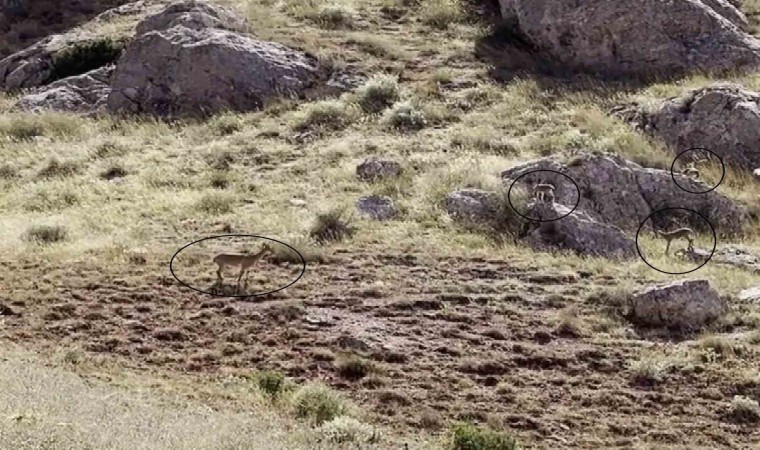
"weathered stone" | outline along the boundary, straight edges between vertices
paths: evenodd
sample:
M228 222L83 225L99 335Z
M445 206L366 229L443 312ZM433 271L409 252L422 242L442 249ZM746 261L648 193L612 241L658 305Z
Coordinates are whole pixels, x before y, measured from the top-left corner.
M758 168L753 171L753 177L756 181L760 181L760 168Z
M357 176L360 180L369 181L377 181L383 179L395 177L399 176L401 173L401 167L399 163L391 160L385 160L370 158L357 166L356 171Z
M319 73L315 59L277 43L264 42L226 30L208 28L199 30L177 26L167 30L148 32L136 38L127 48L119 60L112 81L112 90L107 103L108 111L115 113L133 113L163 116L203 116L222 111L249 111L259 109L270 101L281 96L298 95L315 83Z
M565 163L557 157L544 158L502 171L502 178L506 187L519 178L520 183L526 182L531 186L539 181L554 184L556 188L556 202L569 207L574 206L578 188L581 196L577 211L584 212L595 220L614 225L630 233L635 233L643 220L656 211L674 206L691 209L702 215L717 229L724 233L733 233L739 231L748 218L747 210L721 194L714 191L699 195L688 194L674 183L669 170L649 169L616 156L581 152ZM708 227L701 218L691 213L674 211L669 217L677 216L701 231L707 231ZM684 176L679 176L679 184L695 191L704 190L704 186ZM561 173L541 172L520 177L530 171L552 169ZM567 176L577 184L577 189Z
M113 66L106 66L81 75L70 77L54 82L20 98L14 108L24 111L36 112L46 110L51 110L89 114L96 113L103 109L110 90L109 84L114 68Z
M691 91L683 96L667 100L653 112L646 112L643 108L633 105L617 108L613 112L642 130L661 139L675 151L679 152L692 148L706 148L718 154L726 164L751 169L760 167L760 93L748 91L737 85L719 84Z
M357 202L357 208L361 214L380 221L389 220L395 218L399 212L392 199L385 197L374 195L360 198Z
M503 208L506 201L503 196L497 193L478 189L466 189L454 192L447 195L444 201L444 208L449 215L464 223L472 225L494 225L499 217L499 211Z
M562 219L545 222L532 222L529 226L525 240L532 249L539 251L554 251L569 250L584 256L604 257L612 259L632 259L637 257L636 242L617 227L596 221L586 214L577 212L569 215L571 209L558 203L534 203L529 206L528 217L553 218L562 217Z
M248 33L248 26L245 20L228 9L200 0L182 0L171 4L161 11L144 19L137 25L136 30L138 36L151 31L167 30L178 25L197 30L208 28L216 28L241 33Z
M707 280L683 280L661 285L652 286L634 295L631 304L631 320L643 326L662 327L695 330L717 319L727 312L728 308L727 304L710 285Z
M760 286L754 286L756 287L749 288L741 291L738 295L738 299L742 301L746 301L756 303L760 303Z
M732 266L755 273L760 273L760 256L744 248L733 246L723 246L714 252L710 260L711 264L719 264ZM695 261L701 262L710 257L710 250L696 248L691 252L686 252L685 255Z
M50 36L25 49L0 60L0 91L16 91L21 89L37 87L47 84L54 80L56 76L55 59L77 46L87 45L99 38L89 33L73 31L65 34Z
M747 28L746 17L726 0L586 0L582 2L559 0L500 0L503 15L516 24L521 34L536 47L567 68L608 75L651 77L661 75L672 75L709 70L727 71L760 66L760 41L742 30Z

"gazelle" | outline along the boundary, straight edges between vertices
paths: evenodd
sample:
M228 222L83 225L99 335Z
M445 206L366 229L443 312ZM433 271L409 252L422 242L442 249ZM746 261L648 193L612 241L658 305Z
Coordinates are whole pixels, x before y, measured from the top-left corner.
M535 185L533 189L534 199L536 201L547 202L553 204L555 199L554 190L555 192L555 187L551 184L544 183L540 183Z
M685 167L680 173L692 179L698 179L700 176L700 172L697 166L711 161L705 157L704 159L700 159L692 162Z
M248 270L255 265L267 253L273 253L272 249L268 243L264 243L260 251L257 253L251 255L245 254L221 253L214 257L213 260L218 266L217 274L219 283L223 282L222 271L225 267L240 267L240 271L237 278L237 284L239 285L242 277L245 273L247 281Z
M684 227L669 232L665 232L660 230L655 230L658 235L667 241L665 253L667 256L669 253L669 248L672 241L678 239L682 238L688 240L688 246L687 251L693 251L694 232L691 228Z

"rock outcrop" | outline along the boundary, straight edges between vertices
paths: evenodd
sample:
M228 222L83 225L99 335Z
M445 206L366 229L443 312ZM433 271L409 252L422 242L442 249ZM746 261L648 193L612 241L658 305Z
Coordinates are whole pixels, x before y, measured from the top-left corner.
M244 25L226 10L200 2L190 1L170 6L158 14L146 19L136 27L143 32L130 43L117 63L106 108L111 112L119 114L146 114L166 117L189 116L203 116L222 111L249 111L259 109L273 99L283 96L297 96L314 85L321 75L315 58L277 43L260 41L228 29L238 30ZM224 28L204 28L205 24Z
M25 49L0 60L0 91L12 92L27 88L32 88L42 86L54 81L58 78L62 58L68 53L72 53L78 48L84 48L98 41L98 37L88 33L79 31L65 34L50 36ZM105 66L109 61L104 61ZM93 69L98 67L89 67Z
M569 214L571 209L560 204L534 203L529 208L529 217L563 217L562 219L545 222L531 222L524 238L530 247L539 251L558 251L569 250L584 256L604 257L617 260L632 259L637 257L636 242L617 227L597 221L584 213L577 213Z
M199 30L209 28L222 29L239 33L247 33L249 28L245 20L228 9L210 3L202 0L184 0L171 4L161 11L142 20L136 27L136 35L141 35L151 31L167 30L179 25L192 29Z
M710 285L707 280L682 280L666 284L649 287L633 296L631 302L630 319L637 324L650 327L663 327L687 330L697 330L722 316L728 309L728 305Z
M642 222L651 214L659 210L676 206L693 210L705 217L719 234L731 234L739 231L748 218L746 209L724 196L714 191L699 195L688 194L673 182L670 171L646 168L617 156L586 153L580 153L567 161L552 157L542 159L503 171L501 175L506 189L522 175L532 171L550 169L561 173L540 172L523 176L520 181L534 184L540 181L554 184L557 188L556 202L571 207L574 203L577 190L570 178L577 184L581 196L577 211L585 213L597 221L614 225L629 233L635 233ZM681 218L700 230L706 231L707 224L696 215L684 212ZM685 176L678 175L680 185L695 191L705 190L703 185Z
M706 148L718 154L723 160L725 164L752 170L760 166L760 93L748 91L736 85L714 85L692 91L683 96L667 100L653 112L649 112L636 105L629 105L616 108L613 112L643 131L660 139L677 152L693 148Z
M114 69L114 66L107 66L76 76L70 77L54 82L20 98L15 107L19 110L33 112L48 110L64 111L85 114L92 114L102 111L110 90L110 79Z
M727 71L760 66L760 41L744 31L747 27L746 17L733 5L726 0L587 0L582 2L558 0L500 0L502 15L516 25L520 34L537 48L565 67L576 70L614 76L637 76L647 78L654 76L668 76L700 71Z
M361 214L374 220L383 221L392 219L398 216L399 212L395 204L391 198L374 195L359 198L356 204L358 210Z
M443 206L445 211L452 217L459 222L469 227L482 228L502 229L506 226L503 222L505 209L509 208L507 200L503 194L479 189L464 189L447 194Z
M398 177L401 173L401 165L396 161L373 158L369 158L357 166L356 171L357 178L363 181L377 181L390 178Z

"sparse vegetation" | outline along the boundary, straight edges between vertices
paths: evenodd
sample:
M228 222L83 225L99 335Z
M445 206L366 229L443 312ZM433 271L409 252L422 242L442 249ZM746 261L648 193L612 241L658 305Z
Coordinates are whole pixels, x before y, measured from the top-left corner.
M374 77L369 80L361 87L357 90L357 103L360 105L364 112L372 114L379 113L392 105L399 99L400 95L398 83L395 77L388 75L380 75Z
M756 423L760 422L760 405L757 401L747 397L737 395L732 398L729 415L734 421L741 423Z
M297 128L302 130L333 131L344 129L357 119L357 112L355 106L336 100L326 100L308 106L303 116L297 124Z
M378 439L377 432L373 427L360 421L356 418L344 416L340 416L322 424L317 430L320 440L327 442L336 444L353 443L370 443L374 442Z
M346 218L346 213L344 209L335 209L326 213L318 215L314 224L310 232L310 237L320 243L324 243L340 241L344 239L352 237L356 229Z
M387 126L393 129L401 131L417 131L423 129L428 124L427 113L419 101L405 101L395 105L387 111L384 117L384 121Z
M488 427L473 425L475 424L459 424L452 429L451 446L451 450L515 450L518 448L516 440L508 434L496 431Z
M27 229L24 235L24 240L33 243L48 245L62 242L67 240L69 236L68 230L65 226L57 225L35 225Z
M109 37L104 37L91 41L79 43L55 55L53 59L51 81L75 75L81 74L106 65L115 61L121 52L124 46L123 42L115 41Z
M292 403L297 417L307 419L312 421L318 425L331 421L341 416L350 416L353 412L353 407L340 395L323 384L317 383L309 383L302 386L295 391L292 398Z

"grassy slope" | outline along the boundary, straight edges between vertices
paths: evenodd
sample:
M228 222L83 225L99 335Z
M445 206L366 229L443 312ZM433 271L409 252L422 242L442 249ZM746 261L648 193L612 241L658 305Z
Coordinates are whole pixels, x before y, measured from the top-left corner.
M715 81L700 76L634 90L622 90L583 80L576 86L563 86L550 79L527 76L497 85L488 80L489 66L473 57L473 43L486 33L486 24L469 19L448 0L429 0L419 9L388 1L340 2L352 18L331 30L332 21L319 14L322 1L226 1L248 15L257 36L287 43L317 53L324 61L360 67L367 74L382 72L400 74L401 97L419 102L430 125L415 133L402 133L387 127L383 117L356 113L352 123L339 130L314 129L317 139L297 143L298 127L321 105L284 103L259 113L222 115L204 123L167 124L148 121L93 120L55 114L27 116L10 113L0 115L0 157L4 174L0 181L0 253L9 262L62 264L79 260L117 274L129 267L133 252L148 254L147 269L161 271L175 249L198 237L217 233L225 223L238 231L270 236L305 246L309 228L318 213L340 206L350 207L359 195L381 193L394 196L405 212L402 220L381 224L357 219L358 233L344 247L401 252L412 250L434 256L464 255L532 261L532 265L560 270L583 270L616 278L622 287L666 279L641 263L621 266L564 255L533 255L530 251L466 232L452 225L439 206L444 194L461 186L497 187L499 172L512 164L567 148L587 148L612 151L654 166L670 166L668 154L662 147L603 114L609 105L632 98L649 102ZM411 170L399 182L379 185L359 184L354 177L354 166L368 155L391 156ZM710 264L698 272L726 295L760 282L758 276ZM70 237L60 245L41 247L24 241L23 235L33 225L63 225ZM760 190L745 177L732 176L720 190L743 201L755 200ZM390 6L408 11L400 22L383 15L381 8ZM128 174L117 183L103 179L101 174L118 167ZM731 79L760 90L760 76L748 75ZM288 201L295 197L306 201L306 207L292 206ZM750 236L744 244L760 249L756 236ZM14 280L12 269L3 266L5 280ZM12 99L0 99L0 111L10 106ZM212 186L221 180L228 184L223 190ZM341 108L352 101L348 97L341 100ZM757 9L756 1L746 6Z

